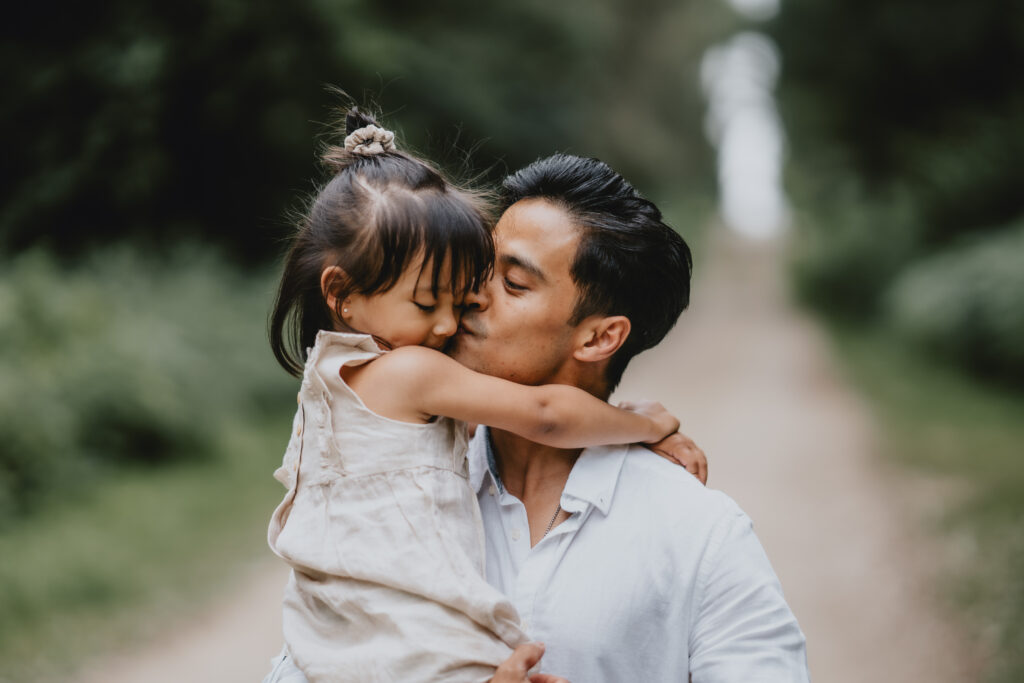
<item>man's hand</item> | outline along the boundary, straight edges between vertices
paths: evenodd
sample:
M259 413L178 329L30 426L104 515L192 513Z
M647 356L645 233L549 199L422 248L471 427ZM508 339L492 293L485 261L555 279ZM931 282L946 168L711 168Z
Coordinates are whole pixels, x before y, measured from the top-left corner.
M567 679L547 674L540 674L528 675L528 671L539 662L544 652L544 644L534 642L524 644L517 647L509 658L498 667L495 674L489 683L569 683Z
M707 459L703 451L688 437L676 431L657 443L646 446L655 453L683 467L706 485L708 476L708 468Z

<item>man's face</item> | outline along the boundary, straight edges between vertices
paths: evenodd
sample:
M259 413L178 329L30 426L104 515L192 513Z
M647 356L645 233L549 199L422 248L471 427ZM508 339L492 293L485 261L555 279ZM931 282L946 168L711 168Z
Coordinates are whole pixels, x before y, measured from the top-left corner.
M577 292L569 271L579 243L578 230L564 210L542 199L528 199L516 203L503 214L495 229L496 258L494 275L477 296L467 301L479 304L464 314L452 350L452 357L473 370L525 384L557 383L572 354L575 328L569 324Z

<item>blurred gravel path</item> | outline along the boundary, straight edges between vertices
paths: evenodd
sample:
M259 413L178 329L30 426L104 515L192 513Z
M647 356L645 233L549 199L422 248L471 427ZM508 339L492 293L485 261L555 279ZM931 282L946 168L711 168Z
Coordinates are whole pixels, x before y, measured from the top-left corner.
M958 633L935 606L931 540L921 537L922 515L935 512L909 500L907 478L883 465L875 456L871 424L861 403L838 378L821 331L784 301L776 254L772 247L754 247L719 232L705 253L698 254L698 275L692 307L663 345L636 360L617 396L658 398L681 418L684 428L710 455L711 485L729 493L751 516L807 638L812 680L832 683L948 681L973 679L973 666ZM80 683L259 682L280 645L279 600L286 574L281 565L270 558L221 603L205 606L188 627L169 633L138 653L96 662Z
M287 568L267 550L268 559L251 567L241 578L233 592L196 610L192 618L158 637L138 651L109 655L88 664L77 683L259 683L270 669L269 662L281 649L281 598L287 575Z

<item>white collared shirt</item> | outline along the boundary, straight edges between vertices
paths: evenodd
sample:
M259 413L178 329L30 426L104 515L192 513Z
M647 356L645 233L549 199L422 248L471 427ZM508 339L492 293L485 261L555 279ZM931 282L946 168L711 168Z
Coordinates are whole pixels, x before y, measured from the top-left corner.
M491 459L486 429L480 428L469 449L470 482L478 493L486 537L487 581L511 598L529 635L547 645L541 671L565 677L573 683L687 681L690 674L694 683L807 682L805 639L784 599L780 585L746 515L724 493L707 489L683 469L640 447L620 446L585 449L572 469L561 497L562 508L571 515L531 549L525 506L502 487Z

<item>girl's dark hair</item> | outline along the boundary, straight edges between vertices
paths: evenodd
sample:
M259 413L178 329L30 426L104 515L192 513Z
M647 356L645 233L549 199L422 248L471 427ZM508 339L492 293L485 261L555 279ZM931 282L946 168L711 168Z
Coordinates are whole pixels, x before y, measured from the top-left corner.
M431 285L436 297L446 256L451 262L451 285L458 297L478 288L488 277L494 261L490 214L484 195L454 185L429 163L406 152L396 150L364 156L333 145L326 148L321 158L333 176L315 195L291 240L269 325L270 344L276 359L292 375L301 376L307 349L313 345L318 331L333 329L341 311L330 311L320 286L323 269L337 265L344 274L329 284L340 303L350 294L373 295L393 287L407 267L422 256L424 266L431 264ZM378 125L373 118L354 107L345 116L345 135L369 125Z

